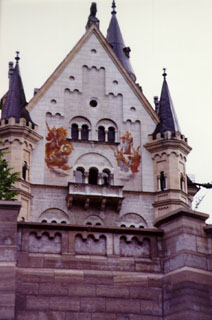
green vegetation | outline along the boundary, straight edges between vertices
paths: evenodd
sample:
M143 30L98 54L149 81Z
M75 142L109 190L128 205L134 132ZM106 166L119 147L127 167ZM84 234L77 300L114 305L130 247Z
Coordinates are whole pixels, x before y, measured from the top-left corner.
M19 172L11 173L12 168L8 168L8 165L5 159L4 158L5 153L1 151L0 152L0 200L5 200L9 201L12 200L16 200L15 198L17 194L17 191L12 189L14 185L14 183L18 180L19 176Z

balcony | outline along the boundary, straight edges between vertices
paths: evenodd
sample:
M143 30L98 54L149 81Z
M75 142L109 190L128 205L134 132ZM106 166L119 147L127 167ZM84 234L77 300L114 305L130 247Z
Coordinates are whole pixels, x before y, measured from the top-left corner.
M80 183L69 183L68 186L69 191L67 196L66 201L68 209L70 209L74 205L83 206L85 210L91 207L99 208L102 212L107 206L118 212L120 211L123 199L123 186L114 186L96 185Z

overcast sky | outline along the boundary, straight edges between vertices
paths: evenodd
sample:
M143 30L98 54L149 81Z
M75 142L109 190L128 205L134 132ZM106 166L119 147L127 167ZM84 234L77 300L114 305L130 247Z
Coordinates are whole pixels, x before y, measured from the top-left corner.
M154 95L160 95L162 83L162 68L166 66L168 75L167 80L182 132L188 139L190 145L193 149L188 158L187 167L187 173L195 175L196 182L212 182L212 131L211 127L212 117L212 82L211 78L212 70L212 0L117 0L117 16L126 45L131 47L131 62L139 83L143 88L143 92L152 105ZM39 88L46 80L65 57L85 32L85 27L90 10L91 0L0 0L0 69L1 73L0 90L0 97L8 90L8 62L14 59L15 51L19 50L21 58L20 65L23 82L28 102L32 97L34 88ZM100 30L105 36L111 16L111 0L97 0L97 16L100 20ZM208 212L212 212L212 191L206 195L199 208ZM205 189L202 194L206 193Z

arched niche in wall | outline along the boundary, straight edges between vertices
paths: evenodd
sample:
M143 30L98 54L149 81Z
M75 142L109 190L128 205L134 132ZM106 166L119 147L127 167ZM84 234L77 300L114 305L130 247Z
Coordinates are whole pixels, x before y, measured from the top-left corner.
M120 217L119 221L118 222L118 226L123 227L132 228L146 228L147 226L147 224L144 218L138 214L136 213L127 213Z
M70 137L73 139L78 140L88 141L90 138L90 132L92 128L91 127L91 122L86 118L82 116L76 116L71 119L69 123L69 127Z
M96 130L98 134L97 136L97 140L100 141L104 141L113 143L117 141L118 137L117 138L118 127L116 123L110 119L106 119L106 118L98 121L96 125Z
M87 225L96 226L100 226L104 225L104 221L98 216L94 215L92 215L88 216L84 221L83 224Z
M98 169L99 173L101 173L104 169L108 168L110 171L111 173L113 170L113 166L110 160L101 154L93 152L89 152L91 153L86 153L80 156L76 161L74 165L74 168L83 167L85 170L85 172L89 172L90 167L94 167ZM91 165L91 164L95 163L95 166Z
M39 222L44 222L44 221L48 223L53 223L51 222L56 221L56 223L69 223L69 218L67 214L62 210L57 208L49 208L40 214L39 218Z

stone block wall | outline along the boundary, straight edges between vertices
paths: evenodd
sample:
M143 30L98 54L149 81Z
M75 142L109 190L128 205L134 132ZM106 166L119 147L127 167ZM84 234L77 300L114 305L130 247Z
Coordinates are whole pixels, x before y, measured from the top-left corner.
M16 243L17 227L17 219L18 215L21 205L19 202L7 201L0 201L0 320L11 320L15 319L15 304L16 270L16 263L17 255L16 257L17 247Z
M212 278L211 273L212 267L212 226L205 224L206 215L183 209L173 212L156 222L156 229L116 228L106 228L102 226L88 226L18 222L18 234L17 230L17 217L20 203L0 202L0 211L0 320L50 320L67 320L72 319L85 320L167 320L192 319L210 320L212 312Z
M156 226L160 227L164 230L163 245L165 249L163 261L163 268L164 272L162 281L164 320L174 320L181 319L185 320L196 319L207 320L211 319L212 311L212 281L210 260L211 260L211 231L210 227L207 234L205 228L205 221L208 217L206 214L195 212L191 210L180 209L156 221Z
M161 270L160 260L162 231L158 229L149 229L111 228L32 223L19 223L19 244L16 292L16 319L20 320L31 319L71 319L86 320L109 319L120 320L124 319L137 320L161 319L162 313Z
M63 320L74 319L81 320L85 319L92 320L105 320L109 319L120 320L128 319L133 320L148 320L152 319L157 320L161 319L162 305L161 284L160 277L147 276L123 272L84 270L54 270L50 269L44 270L40 270L35 268L27 271L19 269L17 287L16 314L16 319L20 320L31 319L59 319Z

